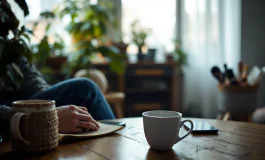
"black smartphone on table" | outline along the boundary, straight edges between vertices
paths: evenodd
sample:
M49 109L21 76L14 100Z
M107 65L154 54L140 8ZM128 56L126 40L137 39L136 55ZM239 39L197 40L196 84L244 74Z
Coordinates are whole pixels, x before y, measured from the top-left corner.
M210 124L206 122L200 121L195 121L193 122L194 126L193 129L191 133L206 134L216 134L219 130ZM191 127L191 125L189 122L188 124L184 124L184 129L185 127L188 131Z
M102 120L104 121L98 121L101 123L113 125L116 125L125 127L126 125L126 123L122 122L117 122L106 120Z

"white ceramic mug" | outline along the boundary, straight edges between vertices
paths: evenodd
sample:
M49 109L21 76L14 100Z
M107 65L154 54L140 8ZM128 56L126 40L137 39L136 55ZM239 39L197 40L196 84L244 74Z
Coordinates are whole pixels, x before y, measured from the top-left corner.
M157 110L153 111L148 111L143 113L143 119L145 136L150 147L155 150L170 150L173 146L175 144L186 137L190 134L193 128L193 124L191 120L187 120L181 121L182 115L181 113L173 111ZM191 125L191 129L189 130L187 134L182 137L179 137L179 130L183 125L185 122L189 122Z

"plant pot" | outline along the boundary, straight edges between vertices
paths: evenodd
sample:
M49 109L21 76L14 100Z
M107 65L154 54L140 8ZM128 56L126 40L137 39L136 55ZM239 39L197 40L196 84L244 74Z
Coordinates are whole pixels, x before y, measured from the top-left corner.
M147 55L145 55L145 60L148 61L154 62L155 60L156 53L156 49L152 48L149 48L147 52Z
M51 57L47 58L46 63L48 65L54 69L57 70L61 70L63 65L66 63L67 59L67 57L65 56L59 56L61 57L57 56L59 57Z
M166 61L169 63L173 63L174 62L174 58L172 54L167 54L166 57Z
M144 61L144 55L142 51L142 46L138 46L138 51L137 58L138 62Z

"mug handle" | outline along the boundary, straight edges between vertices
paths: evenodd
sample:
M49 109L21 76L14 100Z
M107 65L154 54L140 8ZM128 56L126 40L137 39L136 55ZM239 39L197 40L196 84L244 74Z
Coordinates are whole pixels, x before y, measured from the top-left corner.
M23 142L27 145L29 145L29 142L24 139L21 135L20 131L19 130L19 124L22 117L27 115L26 113L18 112L14 114L11 119L11 127L10 125L12 135L14 136L14 139L19 140Z
M177 141L176 142L176 143L187 137L192 131L193 129L193 122L190 120L183 120L185 121L181 121L180 124L179 129L182 127L185 122L189 122L191 125L191 127L190 130L186 133L187 134L181 137L178 137Z

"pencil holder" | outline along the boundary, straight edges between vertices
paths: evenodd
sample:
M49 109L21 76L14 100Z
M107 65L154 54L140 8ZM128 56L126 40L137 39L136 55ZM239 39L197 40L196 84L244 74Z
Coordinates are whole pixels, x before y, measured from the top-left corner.
M236 115L249 114L253 112L257 106L257 92L259 87L258 85L254 86L241 86L231 85L227 86L223 85L219 85L218 87L219 91L218 100L218 110L221 112L229 112Z

